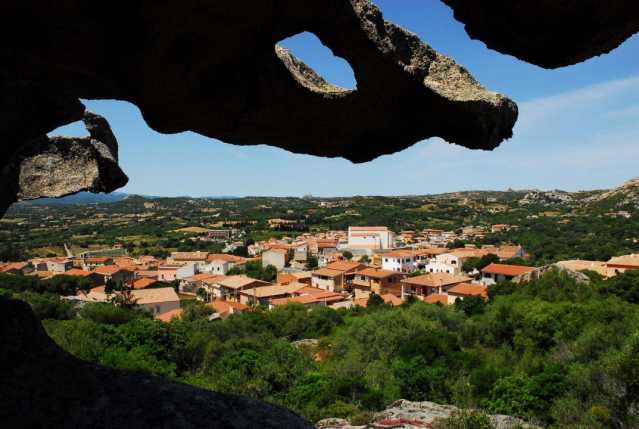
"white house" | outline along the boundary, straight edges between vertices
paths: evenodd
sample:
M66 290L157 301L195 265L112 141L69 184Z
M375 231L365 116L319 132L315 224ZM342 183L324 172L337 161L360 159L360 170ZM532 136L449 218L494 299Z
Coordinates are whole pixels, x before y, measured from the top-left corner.
M228 261L218 259L209 262L206 267L206 272L214 274L225 275L229 271L231 267L231 263Z
M272 265L276 267L279 272L286 267L288 257L288 250L276 248L265 251L262 255L262 266L265 267L269 265Z
M435 273L448 273L458 275L462 273L462 269L464 262L470 258L481 257L490 252L488 252L482 249L472 248L459 248L436 256L434 260L429 263L425 266L425 271Z
M349 227L348 234L348 247L355 249L389 249L393 247L395 241L393 232L386 227Z
M382 269L384 270L405 273L413 272L417 268L416 253L412 250L397 250L382 255Z
M504 281L510 281L517 282L521 280L522 276L535 272L537 268L531 267L492 263L481 270L482 275L481 282L485 285L490 285Z
M209 273L219 275L226 275L230 269L238 265L242 265L246 263L246 259L242 257L228 254L209 254L207 257L206 263L200 266L200 272Z

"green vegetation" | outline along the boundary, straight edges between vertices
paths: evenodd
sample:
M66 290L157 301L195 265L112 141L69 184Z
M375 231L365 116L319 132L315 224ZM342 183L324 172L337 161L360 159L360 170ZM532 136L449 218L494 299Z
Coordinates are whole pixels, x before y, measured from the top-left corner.
M289 407L313 420L328 417L348 417L357 422L400 398L456 404L463 409L482 409L486 412L510 414L558 428L621 428L639 425L639 307L635 304L639 287L639 272L628 272L606 282L594 277L590 284L580 283L565 273L552 271L537 281L522 285L502 284L490 288L490 301L444 307L413 302L394 309L371 297L368 307L337 311L323 307L309 311L301 305L290 305L270 311L236 314L223 321L208 322L208 309L197 301L186 304L184 319L162 324L141 312L100 304L86 305L79 313L37 285L41 293L25 292L25 287L2 276L3 295L16 295L31 303L54 340L75 356L110 366L151 372L206 388L260 398ZM438 424L440 428L487 428L483 413L464 412ZM316 338L317 345L295 341Z
M235 266L230 269L227 273L227 275L235 275L244 274L252 278L262 280L268 282L274 281L277 276L277 268L270 264L265 267L264 268L260 262L248 262L242 266Z

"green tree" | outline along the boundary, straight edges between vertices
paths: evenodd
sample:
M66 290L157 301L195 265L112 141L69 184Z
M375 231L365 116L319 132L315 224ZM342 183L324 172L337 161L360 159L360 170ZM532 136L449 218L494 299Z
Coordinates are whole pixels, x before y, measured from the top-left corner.
M385 302L381 296L375 293L371 293L367 301L367 308L378 308L380 307L385 306Z
M470 316L482 314L485 311L486 303L482 297L476 296L469 296L462 299L457 299L454 304L455 310L464 312L466 315Z
M317 268L318 266L318 260L317 256L311 255L310 254L307 258L305 266L306 270L313 270Z
M346 250L342 252L342 256L347 260L351 260L353 257L353 256L352 252Z

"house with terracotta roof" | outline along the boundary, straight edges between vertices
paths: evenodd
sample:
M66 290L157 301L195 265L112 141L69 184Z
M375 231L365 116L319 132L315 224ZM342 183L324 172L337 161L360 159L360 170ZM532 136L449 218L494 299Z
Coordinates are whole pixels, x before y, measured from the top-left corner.
M346 275L348 279L348 283L350 287L355 293L355 298L366 298L372 293L382 295L391 294L397 296L401 296L401 281L406 275L398 272L370 267L367 267L358 271Z
M452 304L451 300L451 296L442 294L433 293L433 294L426 296L423 301L428 304L448 305Z
M208 273L200 273L195 275L182 279L179 287L180 293L193 296L197 295L199 290L202 289L207 293L206 301L210 300L215 296L217 288L215 285L215 281L227 276Z
M415 251L411 249L401 249L382 254L382 268L385 270L406 273L411 273L417 269L417 256Z
M295 282L302 283L306 284L310 286L311 284L312 273L309 271L302 271L300 272L278 272L277 275L276 282L281 285L284 285Z
M345 274L353 273L366 267L365 265L358 262L348 261L336 261L328 265L313 272L311 282L312 286L331 292L339 292L347 287Z
M96 267L93 271L94 273L102 277L101 283L104 284L109 281L113 281L117 283L128 284L132 282L135 276L133 272L127 269L122 268L116 265L107 265Z
M156 279L148 277L143 277L132 281L132 287L135 289L144 289L155 286L159 284L159 281Z
M209 254L207 257L206 263L200 267L200 271L221 275L226 275L229 270L234 267L245 265L248 259L242 257L229 254Z
M158 280L166 282L171 282L175 280L180 280L192 276L196 274L196 266L193 264L163 264L158 267Z
M288 262L289 258L289 249L272 248L262 253L262 266L265 267L271 265L275 267L278 271L283 270L286 266Z
M381 297L385 304L392 305L390 306L396 307L402 305L403 303L402 299L392 294L382 294ZM362 307L366 308L367 306L369 297L364 297L360 298L353 299L353 304Z
M159 314L163 314L180 308L180 300L175 290L171 287L164 288L155 288L134 290L131 292L136 303L136 306L150 312L155 315Z
M147 311L154 315L160 315L180 308L180 300L174 289L170 287L164 288L139 289L130 291L131 297L137 307ZM110 295L105 292L104 287L97 287L92 289L86 294L78 291L78 295L74 298L87 302L110 302ZM121 292L113 292L116 294Z
M240 302L240 292L244 290L255 289L261 287L270 285L270 283L243 275L234 275L232 276L223 276L211 281L211 296L217 299Z
M62 273L69 270L73 268L73 263L71 259L63 257L52 257L48 258L37 258L30 260L34 266L36 271L55 273Z
M626 255L613 257L606 263L607 267L611 268L620 273L622 273L628 270L635 270L639 269L639 254L632 254Z
M522 277L530 274L536 271L537 269L533 267L520 266L516 265L500 264L492 263L481 270L481 282L485 285L490 285L504 281L511 281L516 282L521 281Z
M331 292L321 292L323 293L307 294L290 298L273 299L270 303L271 308L286 305L292 303L296 303L301 304L307 307L320 306L326 306L346 300L343 294Z
M454 300L459 299L463 300L464 298L472 296L476 296L486 300L488 299L487 286L481 284L465 283L461 283L449 289L447 293L450 297L454 297Z
M419 299L424 299L428 296L433 294L446 295L448 290L459 284L470 282L472 279L466 276L447 273L427 273L429 274L406 278L401 281L402 285L402 297L404 298L408 295L412 295Z
M35 271L35 268L31 262L27 261L28 262L15 262L7 263L3 265L0 264L0 273L7 274L22 275L26 275L31 273Z
M73 268L63 273L57 274L57 276L69 276L82 278L86 278L92 281L95 286L100 286L104 284L104 277L92 271L87 271L75 268Z
M385 226L369 227L351 226L348 230L348 247L352 249L366 249L373 250L390 249L394 247L395 240L394 233Z
M241 290L239 294L241 303L248 305L269 305L270 301L274 299L293 297L299 291L305 289L308 285L294 282L286 285L271 285Z
M84 270L90 271L98 267L103 266L113 265L113 260L111 257L93 256L89 256L81 259L81 265Z
M462 274L462 268L464 263L471 258L480 258L490 253L490 250L471 247L461 248L453 249L445 253L436 256L435 261L427 265L425 269L430 272L442 272L454 274Z
M197 272L203 269L206 264L207 264L208 252L197 251L195 252L172 252L169 258L167 258L167 264L176 265L190 265L195 267L195 271Z
M250 307L247 305L239 302L220 300L215 300L207 304L207 307L213 309L214 313L213 317L214 319L216 314L219 318L224 319L228 317L232 314L241 313L250 310Z

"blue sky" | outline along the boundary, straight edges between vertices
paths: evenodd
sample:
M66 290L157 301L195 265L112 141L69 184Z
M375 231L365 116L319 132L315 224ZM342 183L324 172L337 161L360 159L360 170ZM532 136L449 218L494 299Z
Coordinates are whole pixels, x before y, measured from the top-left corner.
M246 195L299 196L306 194L321 196L426 194L461 190L523 188L579 190L613 187L639 174L639 35L635 36L611 53L568 68L548 71L487 49L483 43L470 40L449 9L438 0L376 0L386 18L417 34L423 41L462 64L486 87L507 95L518 103L521 112L514 137L493 152L471 151L434 138L421 142L397 154L382 157L369 163L356 165L342 159L329 159L293 154L280 149L263 146L242 147L230 145L192 133L164 135L152 131L144 122L136 106L118 101L85 101L87 108L108 118L120 143L120 163L131 180L122 192L164 196L189 195L193 196ZM305 34L282 43L331 82L348 88L355 85L352 72L344 60L336 59L313 35ZM74 125L57 130L54 134L82 134L80 126Z

